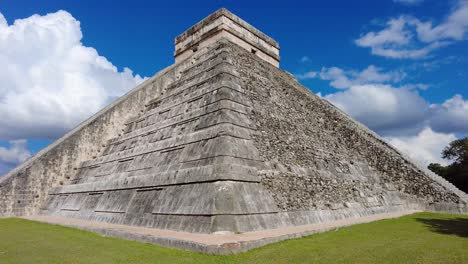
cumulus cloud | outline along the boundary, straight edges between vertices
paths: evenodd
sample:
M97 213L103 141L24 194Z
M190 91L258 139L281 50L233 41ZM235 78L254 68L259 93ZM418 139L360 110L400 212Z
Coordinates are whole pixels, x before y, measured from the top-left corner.
M399 82L407 75L403 72L392 71L388 72L383 72L382 69L377 67L373 65L371 65L361 71L351 70L344 70L340 68L336 67L323 67L320 72L312 71L308 72L304 74L298 74L297 77L301 79L319 78L323 80L329 80L332 87L341 89L345 89L355 85L375 83Z
M0 12L0 81L0 139L12 139L37 137L56 138L103 107L116 97L120 96L141 82L143 78L126 68L121 71L93 48L84 46L81 42L82 34L79 21L66 11L60 11L43 16L36 15L23 19L17 19L10 26Z
M385 28L377 32L371 31L360 36L355 42L357 46L370 48L372 54L385 57L401 59L405 58L412 59L417 59L426 57L433 51L457 41L463 40L468 30L468 0L460 0L456 5L451 12L443 22L437 25L430 21L423 21L411 16L403 16L389 19Z
M403 137L386 137L385 139L392 145L404 153L406 153L409 157L418 162L423 166L427 166L431 163L439 163L445 165L449 163L441 157L441 152L450 142L456 139L455 135L451 133L447 134L434 132L431 128L427 127L417 134L418 135Z
M365 85L354 85L345 90L322 96L353 117L381 135L391 144L424 166L432 162L447 164L441 157L441 150L456 138L455 133L468 134L468 100L464 100L461 95L456 95L441 104L431 104L419 95L418 90L406 88L398 88L382 84L369 84Z
M324 67L319 71L313 71L295 75L300 79L306 79L317 78L329 81L329 85L342 91L320 96L328 100L344 111L370 128L383 135L405 135L418 133L424 126L430 126L435 132L468 134L468 101L460 95L456 95L441 104L431 104L419 95L419 91L428 89L428 85L420 83L402 83L407 74L401 71L384 71L378 67L371 65L362 70L346 70L336 67Z
M429 105L415 90L396 88L388 85L378 84L369 84L365 85L354 85L344 91L330 94L323 97L328 100L341 109L373 130L381 134L408 133L408 130L418 130L423 126L428 114Z
M9 141L10 147L0 147L0 163L13 164L13 165L24 162L26 160L30 157L31 157L31 153L30 152L27 148L27 142L24 138L19 140L13 140Z
M430 107L431 113L429 121L432 128L438 131L454 133L468 133L468 100L464 100L464 98L460 95L456 95L448 100L441 104L432 104Z
M383 135L405 135L412 134L426 126L431 127L435 132L468 134L468 100L466 100L460 95L456 95L448 99L441 104L431 104L419 95L418 90L412 89L412 85L404 85L401 87L394 87L390 85L380 84L368 84L364 85L354 85L346 90L322 96L341 109L373 130Z

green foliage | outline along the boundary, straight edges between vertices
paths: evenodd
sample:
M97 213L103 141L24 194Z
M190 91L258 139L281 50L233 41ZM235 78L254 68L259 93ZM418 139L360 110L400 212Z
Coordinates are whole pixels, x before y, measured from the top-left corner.
M19 219L0 219L0 263L121 263L267 263L271 264L278 263L383 263L468 263L468 216L427 213L419 213L403 217L357 225L310 236L304 238L285 241L273 244L241 254L230 256L212 256L170 249L143 243L106 237L80 230Z
M428 165L428 169L441 176L445 178L447 177L448 168L445 166L443 166L438 163L432 163Z
M442 153L442 157L445 159L451 160L455 160L455 163L464 163L468 162L468 138L465 138L453 141L444 149Z
M442 151L442 158L449 160L454 160L454 162L447 166L443 166L437 163L433 163L429 164L428 169L439 175L443 177L465 192L468 192L468 138L465 138L453 141Z

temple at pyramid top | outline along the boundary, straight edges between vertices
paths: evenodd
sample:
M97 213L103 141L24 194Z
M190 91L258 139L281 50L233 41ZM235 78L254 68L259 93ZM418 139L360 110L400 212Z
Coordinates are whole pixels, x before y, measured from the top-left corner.
M257 56L275 66L279 68L279 44L273 39L229 11L225 8L221 8L193 26L175 38L175 51L174 56L177 63L189 57L198 52L202 51L221 38L225 38L235 43L253 53Z

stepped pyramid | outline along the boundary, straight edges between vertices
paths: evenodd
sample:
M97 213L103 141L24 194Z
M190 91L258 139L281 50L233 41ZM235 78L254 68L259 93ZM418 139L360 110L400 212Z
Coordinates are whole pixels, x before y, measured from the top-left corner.
M19 216L39 214L47 216L73 218L118 224L199 233L236 233L302 225L411 209L467 213L467 195L443 179L420 167L386 143L374 133L304 87L291 74L279 69L279 46L277 42L227 10L220 9L175 38L175 64L163 70L86 121L31 159L2 178L0 182L0 216Z

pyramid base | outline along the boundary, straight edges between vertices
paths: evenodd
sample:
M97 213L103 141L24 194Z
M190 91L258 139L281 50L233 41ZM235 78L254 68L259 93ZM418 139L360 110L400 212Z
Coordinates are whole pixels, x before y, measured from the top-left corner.
M386 208L395 210L358 217L354 217L331 221L304 225L284 227L259 231L240 233L236 234L232 233L206 234L182 232L177 231L131 226L122 225L68 218L54 217L38 215L34 216L24 217L24 219L71 227L86 230L107 236L153 244L176 249L180 249L208 254L223 255L235 254L243 252L272 243L289 239L297 238L338 228L351 225L371 222L384 219L395 218L423 211L415 209L400 210L403 208Z

